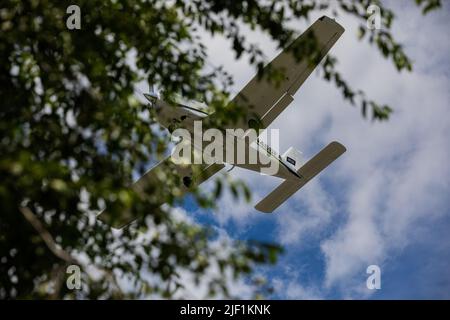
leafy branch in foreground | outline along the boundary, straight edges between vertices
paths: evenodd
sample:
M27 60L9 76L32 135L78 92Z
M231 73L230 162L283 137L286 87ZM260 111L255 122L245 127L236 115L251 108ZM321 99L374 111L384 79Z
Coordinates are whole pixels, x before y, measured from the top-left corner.
M238 58L245 56L260 71L266 62L259 47L244 35L241 26L263 31L283 48L298 31L286 26L290 21L305 19L313 12L330 9L351 14L364 25L369 1L233 1L121 1L77 0L82 11L82 29L70 31L65 26L66 9L72 2L4 0L0 9L0 204L0 298L117 298L140 297L182 297L187 275L196 284L205 286L209 296L233 294L229 291L235 278L248 280L254 276L255 266L274 263L281 250L276 245L249 241L238 241L227 239L196 223L175 209L179 179L170 168L163 175L161 184L149 185L145 195L134 192L127 187L154 162L164 155L168 140L158 129L149 109L135 98L136 85L143 81L156 84L169 96L177 93L204 101L218 114L217 121L237 120L240 114L232 115L225 111L229 96L228 88L232 80L221 67L207 68L207 49L199 34L224 35ZM411 63L389 30L395 15L379 2L383 15L382 31L360 31L399 70L411 70ZM362 91L352 89L336 69L336 59L329 57L323 65L324 78L334 83L350 101L360 104L364 114L371 108L373 119L386 119L391 110L366 98ZM251 197L243 182L230 180L223 174L210 195L194 189L193 200L203 207L210 207L227 186L236 197ZM95 214L106 207L113 217L129 211L142 222L116 232L95 219ZM83 268L83 286L81 291L71 291L65 286L66 266L74 262ZM424 13L439 7L440 1L415 1ZM257 278L253 283L257 286L265 282Z

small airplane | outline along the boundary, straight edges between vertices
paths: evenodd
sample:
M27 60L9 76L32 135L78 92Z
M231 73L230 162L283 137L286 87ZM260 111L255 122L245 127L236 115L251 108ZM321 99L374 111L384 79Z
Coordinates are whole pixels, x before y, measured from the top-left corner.
M258 129L265 129L279 116L294 99L293 96L345 31L343 27L330 17L323 16L314 23L290 45L286 48L263 69L272 68L283 71L284 79L277 85L268 79L255 75L247 84L234 98L231 103L248 107L248 115L246 119L238 122L235 127L246 130L258 124ZM279 162L279 170L273 175L285 180L254 207L259 211L271 213L308 182L345 152L346 148L338 142L334 141L329 144L307 162L303 164L301 153L292 147L280 156L257 139L258 150L262 148L265 152L258 151L258 156L267 157L269 161ZM175 102L170 103L162 100L157 92L151 92L144 95L149 101L155 112L157 121L171 132L177 127L182 127L192 131L194 121L202 121L214 115L207 112L207 106L203 103L176 97ZM197 186L225 167L224 163L202 164L176 165L176 171L182 183L182 194L189 191L193 186ZM169 156L142 176L132 187L135 191L144 192L146 185L161 180L159 170L170 164L171 160ZM296 58L289 46L300 45L314 37L320 53L318 57L313 60ZM254 171L261 172L261 164L233 163L233 165ZM114 222L115 227L122 227L135 219L125 214L119 221ZM106 221L105 212L101 212L99 218ZM248 145L255 141L247 138L244 142ZM244 135L237 138L244 139Z

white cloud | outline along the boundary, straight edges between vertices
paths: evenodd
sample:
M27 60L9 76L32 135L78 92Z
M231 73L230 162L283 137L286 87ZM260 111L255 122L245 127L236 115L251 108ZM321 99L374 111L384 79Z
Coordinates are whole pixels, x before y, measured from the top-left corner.
M446 196L450 190L450 172L448 162L450 158L450 119L447 115L450 100L448 68L450 64L448 59L449 43L445 34L449 28L448 3L446 9L423 18L418 10L410 6L402 7L396 20L395 35L405 43L407 52L412 56L415 64L415 72L411 74L398 74L391 62L382 59L374 49L356 40L356 26L351 19L343 18L339 20L346 28L346 32L331 52L340 59L340 70L353 86L365 89L371 98L395 106L395 113L387 123L374 123L362 120L359 110L348 106L335 88L313 75L296 95L294 102L270 127L280 129L281 150L295 145L311 156L331 140L342 141L349 151L332 166L288 201L274 216L274 223L280 242L291 245L289 250L299 250L305 236L320 242L325 261L325 282L317 286L327 291L336 286L346 298L369 296L363 281L367 265L374 263L388 269L393 254L416 241L414 234L418 227L432 228L432 222L449 213ZM224 207L219 213L219 222L238 221L249 223L257 214L252 206L236 208L232 200L226 198L220 203ZM243 84L252 76L253 70L249 67L244 67L242 62L236 64L228 59L222 44L216 42L212 51L223 53L216 56L215 64L225 63L235 75L237 86ZM277 181L251 173L239 173L257 193L256 201L276 185ZM311 295L311 290L295 283L290 285L292 296L304 297ZM337 219L344 221L333 233L320 238L321 232ZM334 185L331 189L324 187L323 180ZM269 56L273 56L273 44L269 44ZM314 289L311 296L322 296Z
M277 210L276 214L276 218L278 238L282 244L293 245L301 242L306 237L314 233L316 236L328 226L331 221L332 215L335 211L336 205L331 197L317 181L311 181L311 183L300 192L294 195L290 206L284 206Z
M341 135L349 149L349 153L338 169L339 176L348 176L350 187L347 197L349 205L347 210L348 216L346 224L331 237L323 242L322 249L327 261L326 270L326 283L340 285L349 282L369 264L376 263L381 264L388 259L390 253L394 252L415 241L414 232L420 222L428 220L430 229L433 220L449 212L440 211L448 203L445 196L449 190L449 167L446 162L450 155L447 139L449 135L450 121L445 115L450 99L448 88L450 82L448 78L421 67L424 56L420 48L430 48L430 38L420 37L416 39L421 45L410 52L416 59L417 71L410 75L397 75L393 69L387 70L384 61L373 58L366 70L367 76L360 81L361 86L371 88L379 98L396 106L395 113L389 123L369 126L364 123L355 121L347 115L336 115L335 121L329 130L333 136ZM421 33L433 34L435 27L431 24L422 24ZM371 86L377 79L383 81ZM414 21L423 21L416 17Z

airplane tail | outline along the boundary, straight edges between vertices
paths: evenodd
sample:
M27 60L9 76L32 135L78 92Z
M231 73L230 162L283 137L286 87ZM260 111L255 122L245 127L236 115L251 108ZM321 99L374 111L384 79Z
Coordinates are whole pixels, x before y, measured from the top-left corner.
M255 208L259 211L267 213L271 213L302 187L310 180L323 170L346 151L346 148L338 142L334 141L329 144L300 168L297 172L301 179L290 180L286 180L283 182L274 190L257 204Z

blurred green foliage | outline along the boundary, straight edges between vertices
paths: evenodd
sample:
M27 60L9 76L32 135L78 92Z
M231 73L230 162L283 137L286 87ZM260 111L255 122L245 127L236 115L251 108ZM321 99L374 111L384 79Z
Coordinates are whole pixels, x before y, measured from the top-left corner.
M197 282L206 282L209 296L229 294L229 277L252 277L254 268L259 264L275 263L281 250L278 246L254 241L244 242L218 237L208 228L176 215L171 208L178 202L174 191L179 180L169 169L162 183L150 187L145 197L129 190L134 175L143 173L149 161L160 159L168 143L166 136L160 134L146 106L135 98L135 86L141 81L157 84L169 96L174 93L204 101L224 119L231 77L220 66L206 71L207 52L199 33L220 34L228 39L237 58L244 56L260 71L266 62L259 47L242 34L242 25L267 33L283 48L297 32L286 26L289 21L308 18L312 12L334 8L335 14L350 13L361 22L360 37L367 40L400 70L411 70L411 62L389 31L395 14L379 1L350 0L326 1L212 1L79 0L75 1L20 0L2 0L0 10L0 298L102 298L173 297L184 284L180 274L189 274ZM337 59L329 55L321 67L323 78L334 83L352 104L359 104L364 115L371 113L373 119L387 119L392 109L367 99L362 91L352 89L336 69ZM194 190L194 199L203 207L213 206L226 184L237 199L243 194L248 199L251 195L243 183L221 175L211 195ZM95 213L105 207L114 215L128 210L141 219L139 223L117 232L95 219ZM70 291L65 285L67 265L76 263L83 268L83 289ZM382 30L365 30L367 5L377 2L382 9ZM75 3L81 8L81 30L68 30L66 8ZM440 6L440 1L415 0L424 13ZM254 281L256 296L264 281L259 278ZM214 266L218 270L211 274L206 271Z

